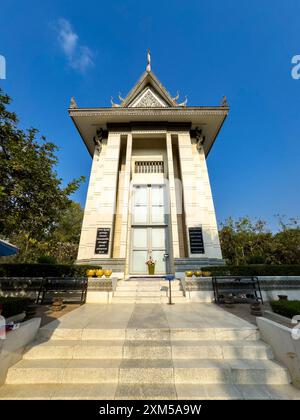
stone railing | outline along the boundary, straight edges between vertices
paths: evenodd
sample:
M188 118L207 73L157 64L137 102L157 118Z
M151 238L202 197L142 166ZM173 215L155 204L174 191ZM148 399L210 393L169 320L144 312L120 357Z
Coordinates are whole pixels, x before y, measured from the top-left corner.
M42 284L43 278L39 277L38 278L28 277L2 277L0 280L0 296L9 297L28 297L35 300L37 297ZM92 302L96 301L96 296L100 299L99 302L105 302L111 298L116 288L118 279L117 277L113 277L109 278L88 278L87 302Z
M36 299L42 283L43 279L42 277L0 277L0 296L9 297L28 297L34 299Z
M283 295L287 295L289 300L300 300L300 276L258 276L258 278L264 301L267 301L277 299L279 294ZM214 298L213 294L212 277L184 277L181 281L186 297L191 300L202 302L211 302Z

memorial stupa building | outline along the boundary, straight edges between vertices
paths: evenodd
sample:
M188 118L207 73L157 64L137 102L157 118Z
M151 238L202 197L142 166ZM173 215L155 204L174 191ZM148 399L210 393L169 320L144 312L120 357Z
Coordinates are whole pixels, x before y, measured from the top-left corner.
M194 270L207 265L223 264L215 213L206 160L229 111L225 97L220 106L187 106L187 100L180 102L179 95L172 97L151 70L151 59L148 51L148 64L145 72L125 98L119 97L120 102L109 107L97 108L79 108L72 97L69 113L92 158L92 164L77 261L78 264L100 265L104 268L111 268L120 278L148 275L146 262L150 256L156 261L155 275L171 273L181 277L188 268Z

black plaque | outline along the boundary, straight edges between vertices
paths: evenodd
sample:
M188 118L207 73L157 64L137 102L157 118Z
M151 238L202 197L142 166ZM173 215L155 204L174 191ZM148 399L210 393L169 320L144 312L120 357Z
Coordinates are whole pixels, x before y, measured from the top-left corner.
M189 230L190 251L191 254L203 254L205 253L203 237L202 228L200 227L190 227Z
M99 228L98 227L97 232L95 247L95 254L108 254L109 249L110 229L111 228Z

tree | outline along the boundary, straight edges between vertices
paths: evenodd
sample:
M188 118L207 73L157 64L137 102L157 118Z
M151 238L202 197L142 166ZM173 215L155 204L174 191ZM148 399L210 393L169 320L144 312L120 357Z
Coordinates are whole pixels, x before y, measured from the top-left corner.
M235 221L231 218L227 219L221 226L219 233L223 257L228 264L239 265L253 263L280 264L300 264L300 227L296 219L290 219L287 223L283 217L278 217L280 231L276 233L270 232L266 227L266 222L259 219L253 222L246 216Z
M20 260L27 261L33 258L30 248L34 249L40 242L50 241L51 237L57 226L62 214L71 204L70 195L75 192L84 178L75 179L68 183L66 187L62 187L62 181L54 170L58 160L56 156L57 147L54 143L46 141L45 137L38 138L38 131L32 128L25 131L18 128L18 119L15 113L8 111L7 107L11 102L11 98L0 89L0 177L1 181L0 194L0 235L13 241L15 239L16 244L21 246Z
M272 263L274 262L281 264L300 264L300 227L297 219L291 218L287 221L281 216L277 216L280 227L280 231L274 235L272 243L272 252L268 260Z
M259 220L253 222L246 216L235 221L231 218L227 219L225 222L221 224L221 228L219 232L221 245L223 256L227 261L228 263L236 265L246 264L250 262L250 260L259 259L261 261L265 259L266 249L269 240L272 235L266 228L266 222Z
M81 228L83 216L83 209L79 204L73 201L67 209L63 212L53 233L51 241L49 245L49 255L55 258L56 261L60 263L73 263L77 256L78 246L80 238Z

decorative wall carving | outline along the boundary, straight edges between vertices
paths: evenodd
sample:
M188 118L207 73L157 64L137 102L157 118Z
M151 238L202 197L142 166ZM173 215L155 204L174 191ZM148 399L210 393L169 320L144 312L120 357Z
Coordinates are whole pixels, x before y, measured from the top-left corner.
M143 107L147 108L158 107L163 107L163 106L153 94L149 89L140 99L134 106L135 107Z

